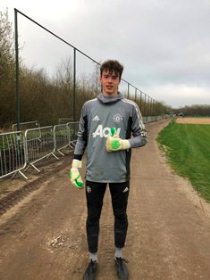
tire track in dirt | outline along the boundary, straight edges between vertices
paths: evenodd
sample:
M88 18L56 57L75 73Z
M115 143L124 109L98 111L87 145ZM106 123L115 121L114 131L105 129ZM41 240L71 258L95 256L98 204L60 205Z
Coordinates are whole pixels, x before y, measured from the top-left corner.
M48 177L53 175L54 173L54 171L51 167L51 170L46 172L39 177L32 181L22 185L22 187L21 187L16 190L11 192L6 196L0 199L0 216L6 212L6 211L14 206L18 203L24 198L32 192L39 189L44 182L48 179ZM56 166L56 171L62 170L66 165L66 158L61 164L57 165L53 164L54 169Z

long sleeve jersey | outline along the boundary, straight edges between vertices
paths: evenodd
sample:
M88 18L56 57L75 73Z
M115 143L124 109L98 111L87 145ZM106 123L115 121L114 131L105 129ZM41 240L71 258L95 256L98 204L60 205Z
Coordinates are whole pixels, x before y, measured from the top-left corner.
M87 161L86 180L95 182L118 183L128 181L130 177L130 166L131 150L132 149L114 152L107 152L105 148L106 139L110 134L110 128L115 127L119 134L120 138L129 140L131 148L136 148L144 145L141 137L145 137L145 128L141 114L138 106L136 103L125 98L119 93L114 97L106 97L101 93L95 98L84 103L81 114L77 141L74 152L74 159L81 160L86 149L87 151Z

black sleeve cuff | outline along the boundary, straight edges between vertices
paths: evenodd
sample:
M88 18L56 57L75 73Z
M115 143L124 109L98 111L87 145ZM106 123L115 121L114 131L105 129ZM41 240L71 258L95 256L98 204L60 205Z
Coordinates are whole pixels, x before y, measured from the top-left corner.
M82 160L82 155L74 154L73 159Z

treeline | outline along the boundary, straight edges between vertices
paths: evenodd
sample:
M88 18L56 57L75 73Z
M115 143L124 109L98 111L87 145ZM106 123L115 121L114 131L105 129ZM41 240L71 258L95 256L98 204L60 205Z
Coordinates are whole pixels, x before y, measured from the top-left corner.
M15 89L15 61L12 46L13 48L12 39L12 29L11 25L8 20L8 12L4 13L0 12L0 124L4 123L5 121L14 120L15 104L15 99L14 95Z
M38 120L40 124L45 125L58 123L58 118L73 118L73 82L72 65L70 60L63 62L57 67L55 76L50 79L44 69L37 70L26 67L20 60L20 68L19 77L20 85L19 89L20 95L20 116L21 122L25 122L33 120ZM10 24L7 12L0 12L0 127L5 126L16 122L16 106L15 83L15 64L14 41L11 22ZM97 86L92 73L88 76L84 76L80 79L78 79L76 86L76 117L78 120L81 107L85 100L93 97L96 93L96 88Z
M49 77L44 69L35 70L34 68L30 69L24 65L20 58L20 71L19 76L20 86L19 90L20 94L20 118L21 122L36 120L42 125L49 125L58 123L58 118L66 118L73 119L73 77L72 64L70 59L60 64L56 70L54 77ZM0 12L0 127L16 123L16 107L15 84L15 68L14 37L12 29L12 25L8 18L8 13L7 12ZM98 71L96 67L90 75L84 75L81 77L77 77L76 88L76 101L75 116L78 121L80 112L82 106L85 101L92 98L98 94L100 87L97 81ZM143 115L160 115L166 113L168 110L167 106L160 102L151 103L144 100L137 99L136 101L141 108Z
M184 116L210 116L210 105L194 105L190 106L186 106L178 109L174 109L174 113L178 114L183 113Z

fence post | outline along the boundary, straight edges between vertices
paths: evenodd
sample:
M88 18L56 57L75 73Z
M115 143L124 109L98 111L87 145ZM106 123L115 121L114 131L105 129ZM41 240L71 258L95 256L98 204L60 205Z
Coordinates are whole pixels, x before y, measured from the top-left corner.
M20 129L20 105L19 88L19 56L18 31L18 16L17 11L18 10L14 9L14 14L15 32L15 62L16 60L15 67L15 82L16 100L16 113L17 131L21 130Z
M76 48L72 49L74 50L74 54L73 69L73 120L75 123L76 119Z
M129 90L130 92L130 84L128 82L128 94L127 95L129 100L130 95Z

